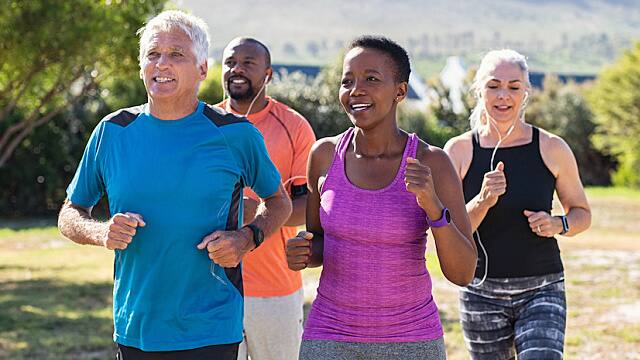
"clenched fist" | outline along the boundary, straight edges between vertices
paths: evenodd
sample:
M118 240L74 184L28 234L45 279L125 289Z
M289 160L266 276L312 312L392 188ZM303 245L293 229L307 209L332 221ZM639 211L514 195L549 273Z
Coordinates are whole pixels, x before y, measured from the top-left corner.
M305 231L300 231L297 236L288 240L286 244L286 253L288 266L291 270L298 271L304 269L308 266L311 259L312 251L312 243L313 233Z

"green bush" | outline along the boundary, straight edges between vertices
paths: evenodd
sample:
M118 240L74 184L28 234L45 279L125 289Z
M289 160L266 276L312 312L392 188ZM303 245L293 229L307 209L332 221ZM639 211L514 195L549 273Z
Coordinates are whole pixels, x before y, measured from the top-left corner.
M603 70L588 95L588 99L594 113L597 126L593 139L595 145L600 149L614 156L620 164L613 177L614 185L640 188L640 62L640 42L623 54L615 64Z

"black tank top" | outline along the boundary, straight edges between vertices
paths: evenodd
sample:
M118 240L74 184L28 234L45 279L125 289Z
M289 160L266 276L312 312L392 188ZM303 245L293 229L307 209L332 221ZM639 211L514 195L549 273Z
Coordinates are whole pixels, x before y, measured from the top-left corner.
M563 268L559 249L555 238L540 237L531 231L524 210L550 212L555 188L555 178L543 162L539 144L539 129L533 127L532 141L527 144L511 147L499 148L495 156L494 165L500 161L504 162L507 185L506 193L500 196L496 204L489 211L477 230L488 255L488 276L497 278L535 276L561 272ZM469 169L463 181L465 202L470 202L480 191L484 174L489 171L493 148L480 148L477 130L472 130L473 156ZM484 274L485 259L479 247L479 258L476 276L481 278Z

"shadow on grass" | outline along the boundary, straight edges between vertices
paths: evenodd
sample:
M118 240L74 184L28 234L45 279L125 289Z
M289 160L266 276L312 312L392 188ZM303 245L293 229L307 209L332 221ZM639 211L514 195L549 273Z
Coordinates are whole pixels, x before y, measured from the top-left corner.
M112 340L113 324L110 316L112 303L112 284L108 282L82 284L58 282L47 280L29 280L25 281L9 281L0 283L0 359L107 359L114 358L115 350Z
M41 229L42 228L54 227L57 226L57 218L0 218L0 229L5 228L13 230Z

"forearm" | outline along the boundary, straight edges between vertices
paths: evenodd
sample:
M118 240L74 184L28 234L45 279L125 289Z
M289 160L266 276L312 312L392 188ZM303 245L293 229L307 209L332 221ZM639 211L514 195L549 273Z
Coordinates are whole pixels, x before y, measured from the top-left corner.
M569 226L569 231L562 235L567 236L574 236L584 231L590 227L591 223L591 214L590 210L580 207L572 207L566 215ZM563 230L561 221L558 217L555 222L559 222L559 233Z
M441 268L446 278L457 285L464 286L471 282L475 271L477 259L477 251L475 245L470 237L465 236L452 222L450 225L438 228L432 228L431 230L435 240L436 249Z
M108 229L105 223L92 219L88 210L77 207L66 201L60 212L58 220L58 228L61 234L71 240L79 244L83 244L100 246L104 246L104 242Z
M285 226L297 226L305 224L306 216L306 196L300 196L302 197L297 197L292 200L292 210L291 214L285 224Z
M292 207L291 202L287 196L280 190L277 195L272 196L268 198L259 206L255 217L251 223L255 225L263 231L265 237L268 237L279 229L291 215Z
M324 236L320 233L306 230L313 233L312 243L311 250L311 255L310 260L307 266L309 268L317 267L322 266L323 262L323 252Z
M470 220L472 232L477 230L479 226L482 222L487 214L488 211L491 207L486 202L481 199L481 195L479 194L466 204L466 210L468 214Z

